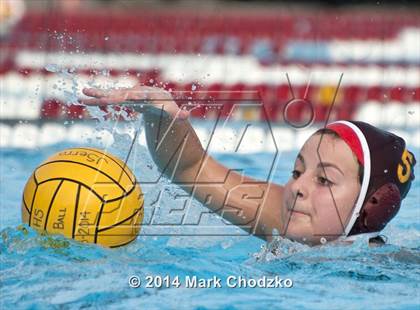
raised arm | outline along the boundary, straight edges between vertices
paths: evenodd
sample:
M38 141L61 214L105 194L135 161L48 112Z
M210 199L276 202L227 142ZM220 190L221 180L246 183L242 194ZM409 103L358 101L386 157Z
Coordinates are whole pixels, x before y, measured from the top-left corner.
M137 103L137 110L144 115L146 137L149 150L153 159L161 172L211 210L219 214L228 221L261 238L269 240L274 227L280 231L283 226L280 213L283 188L273 183L261 182L242 175L222 165L206 153L188 119L189 112L178 107L170 93L162 89L143 86L137 86L131 89L121 89L106 91L95 89L84 89L84 94L94 98L81 101L88 105L104 105L126 103Z

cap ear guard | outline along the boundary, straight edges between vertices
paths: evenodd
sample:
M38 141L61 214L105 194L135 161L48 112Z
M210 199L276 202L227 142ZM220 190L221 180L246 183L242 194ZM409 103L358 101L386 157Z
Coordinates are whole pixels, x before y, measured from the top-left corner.
M393 183L387 183L378 188L375 192L370 195L363 206L361 212L348 236L352 235L371 232L380 232L386 225L397 213L400 207L401 201L401 196L398 187Z

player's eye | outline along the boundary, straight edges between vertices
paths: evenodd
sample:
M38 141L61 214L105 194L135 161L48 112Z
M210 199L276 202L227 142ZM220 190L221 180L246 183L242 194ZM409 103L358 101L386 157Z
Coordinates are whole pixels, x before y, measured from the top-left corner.
M327 186L329 187L333 185L334 183L327 179L327 178L320 176L321 177L317 177L317 180L319 184L323 186Z
M293 170L292 173L292 175L293 179L297 179L301 174L301 172L297 170Z

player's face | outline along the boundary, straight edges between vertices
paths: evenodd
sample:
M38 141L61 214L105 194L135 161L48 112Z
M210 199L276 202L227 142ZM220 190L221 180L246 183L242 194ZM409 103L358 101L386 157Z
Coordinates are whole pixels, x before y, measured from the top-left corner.
M308 139L298 155L295 164L291 179L285 186L284 199L282 206L282 217L285 221L281 233L290 239L311 244L319 244L324 237L326 241L336 239L343 233L359 194L360 190L357 161L348 145L342 140L331 135L316 134Z

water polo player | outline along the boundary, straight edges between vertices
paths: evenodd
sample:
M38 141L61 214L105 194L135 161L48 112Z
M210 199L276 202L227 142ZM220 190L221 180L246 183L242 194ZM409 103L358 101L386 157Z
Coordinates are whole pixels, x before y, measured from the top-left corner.
M158 88L137 86L130 89L119 89L106 91L98 89L84 89L84 94L92 98L82 101L89 105L105 105L132 102L147 102L138 109L144 116L147 142L153 159L158 167L171 179L207 207L216 212L232 223L263 239L271 240L274 228L283 236L292 240L313 245L337 239L350 239L354 236L364 234L371 238L376 237L385 226L397 213L403 200L406 196L414 177L413 168L415 161L414 155L408 151L402 138L364 123L344 121L335 122L316 132L307 140L297 156L291 178L284 186L271 183L249 183L254 180L241 175L224 166L205 153L194 130L188 120L188 112L178 107L170 93ZM263 197L260 204L243 197ZM211 186L216 183L224 186ZM191 184L201 184L195 187Z

